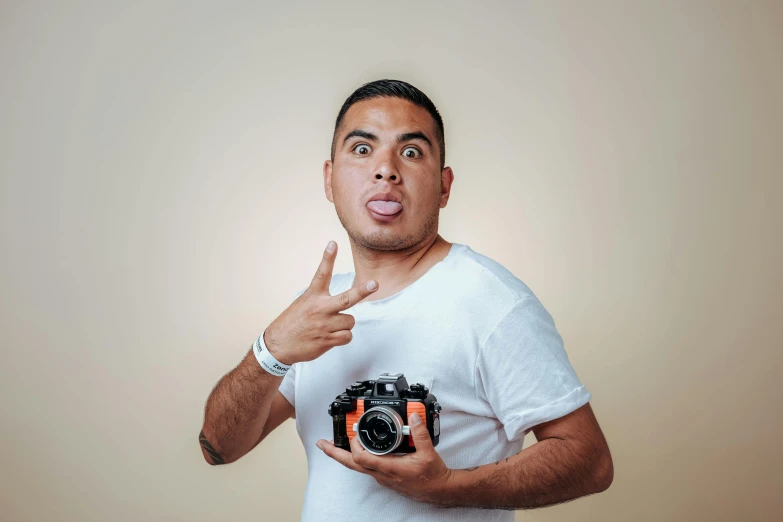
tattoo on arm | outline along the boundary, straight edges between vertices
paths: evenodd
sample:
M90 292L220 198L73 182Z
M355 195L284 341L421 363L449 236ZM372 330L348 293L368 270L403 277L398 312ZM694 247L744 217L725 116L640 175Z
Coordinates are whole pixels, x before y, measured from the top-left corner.
M225 463L223 458L219 455L206 438L202 430L200 433L199 438L202 447L210 457L214 465L219 465Z

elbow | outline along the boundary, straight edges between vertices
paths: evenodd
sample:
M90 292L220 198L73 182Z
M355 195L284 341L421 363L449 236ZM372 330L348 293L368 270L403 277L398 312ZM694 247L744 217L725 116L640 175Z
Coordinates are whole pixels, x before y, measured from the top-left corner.
M218 465L223 463L225 462L219 462L214 459L202 446L201 448L202 454L204 459L206 463L212 466Z
M606 491L612 484L614 476L614 472L613 461L608 449L602 455L595 467L594 477L595 489L595 493Z
M202 454L205 461L212 466L224 464L228 463L229 461L219 454L213 447L206 438L202 430L199 436L199 441Z

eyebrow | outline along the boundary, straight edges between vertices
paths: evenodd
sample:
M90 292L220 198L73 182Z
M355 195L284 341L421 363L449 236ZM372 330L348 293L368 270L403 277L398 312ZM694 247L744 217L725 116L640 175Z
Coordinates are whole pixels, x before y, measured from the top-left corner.
M413 140L420 140L425 142L430 150L431 152L433 149L432 143L430 140L425 134L419 131L415 131L397 135L397 142L400 143ZM379 140L377 136L367 131L360 129L354 129L346 135L343 141L343 146L351 137L361 137L371 141L379 142Z

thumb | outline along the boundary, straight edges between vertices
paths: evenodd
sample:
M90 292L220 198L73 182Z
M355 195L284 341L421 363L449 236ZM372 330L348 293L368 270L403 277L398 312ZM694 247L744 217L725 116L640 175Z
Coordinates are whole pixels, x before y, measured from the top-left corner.
M417 451L424 450L429 450L433 449L432 442L424 421L419 414L414 412L409 417L411 435L413 438Z

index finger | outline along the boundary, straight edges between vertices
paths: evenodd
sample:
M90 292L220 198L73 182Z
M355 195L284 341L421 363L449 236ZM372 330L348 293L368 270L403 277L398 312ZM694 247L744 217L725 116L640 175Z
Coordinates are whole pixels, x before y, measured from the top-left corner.
M330 302L329 311L336 312L346 310L364 299L377 290L378 286L377 282L373 280L357 287L353 287L343 293L333 296Z
M363 467L354 462L352 453L337 447L320 439L316 445L328 456L335 460L344 466L355 471L369 475L372 475L374 470Z
M322 259L309 287L310 290L317 293L329 293L329 288L331 280L335 257L336 259L337 246L334 241L330 241L325 250Z

